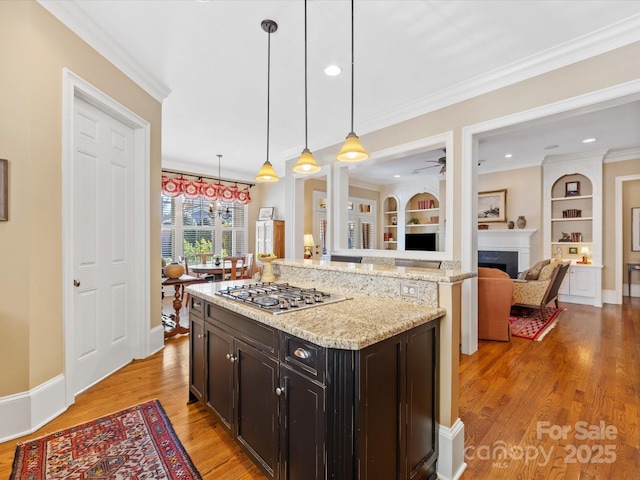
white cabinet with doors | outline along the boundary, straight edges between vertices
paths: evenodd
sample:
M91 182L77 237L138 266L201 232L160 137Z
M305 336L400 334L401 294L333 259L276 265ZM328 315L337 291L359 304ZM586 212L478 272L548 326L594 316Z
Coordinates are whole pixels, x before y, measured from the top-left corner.
M260 220L256 222L256 255L263 254L274 254L279 258L284 258L285 247L284 243L285 239L284 224L284 220Z

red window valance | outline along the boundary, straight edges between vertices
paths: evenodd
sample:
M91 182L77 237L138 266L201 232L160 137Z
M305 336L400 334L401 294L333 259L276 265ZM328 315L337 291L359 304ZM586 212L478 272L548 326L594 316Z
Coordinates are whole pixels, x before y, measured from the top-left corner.
M213 183L200 178L192 180L181 175L176 177L164 174L162 176L162 190L163 194L172 197L183 195L188 198L197 198L201 196L213 202L220 200L225 203L236 203L242 205L250 203L251 199L249 186L239 189L236 184L228 185L217 181Z

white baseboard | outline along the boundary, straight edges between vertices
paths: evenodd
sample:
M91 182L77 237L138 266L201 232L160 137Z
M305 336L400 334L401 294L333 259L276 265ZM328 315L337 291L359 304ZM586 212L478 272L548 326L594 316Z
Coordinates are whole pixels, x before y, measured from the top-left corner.
M68 409L65 402L65 380L64 375L59 375L27 392L0 398L0 416L3 420L0 424L0 443L32 433Z
M458 418L451 427L439 426L439 448L437 472L439 480L457 480L461 477L467 466L464 460L464 423Z
M162 324L151 329L150 336L150 341L149 352L146 352L146 355L149 356L154 354L164 348L164 328Z

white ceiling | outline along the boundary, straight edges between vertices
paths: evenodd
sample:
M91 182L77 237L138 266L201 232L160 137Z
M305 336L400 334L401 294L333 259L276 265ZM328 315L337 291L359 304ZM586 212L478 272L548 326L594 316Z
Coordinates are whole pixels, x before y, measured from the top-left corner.
M274 19L280 27L271 37L270 159L279 175L285 176L284 161L298 156L304 145L304 1L223 0L72 0L65 2L40 2L113 61L128 57L128 64L140 63L137 75L151 80L157 98L170 91L163 103L162 166L217 175L217 153L222 154L222 177L251 181L266 158L267 35L260 26L262 19ZM640 1L447 1L359 0L355 2L355 130L360 136L443 106L640 39ZM308 0L308 70L309 146L312 151L341 143L350 129L350 2L345 0ZM588 150L640 148L640 105L635 98L633 103L531 126L522 126L482 139L480 146L481 169L513 153L512 162L542 158L546 155ZM408 163L403 174L425 165L425 160L442 156L440 149ZM344 70L339 77L326 77L322 71L329 64L337 64ZM583 145L580 140L590 135L599 139L595 144ZM330 156L316 159L321 165L334 161ZM64 20L60 8L76 21ZM390 169L379 174L388 180ZM543 149L551 145L560 145L554 150ZM424 172L440 172L437 166ZM100 43L91 39L99 34ZM362 180L377 182L373 177Z

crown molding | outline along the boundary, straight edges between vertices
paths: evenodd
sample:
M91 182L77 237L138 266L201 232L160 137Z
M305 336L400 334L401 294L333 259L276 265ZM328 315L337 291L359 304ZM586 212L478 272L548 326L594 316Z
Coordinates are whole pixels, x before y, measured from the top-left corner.
M633 148L635 149L617 150L611 150L606 156L603 163L611 163L632 160L640 159L640 148Z
M75 1L37 0L40 5L120 70L150 95L161 103L171 92L170 88L154 76L147 70L109 35L104 30L101 26L82 10Z
M506 66L397 106L372 119L358 121L358 132L362 136L402 122L469 99L578 62L613 50L635 42L640 41L640 13L597 31L512 63ZM313 151L330 145L339 144L344 140L344 131L336 129L330 134L316 140L309 146ZM282 153L286 156L294 155L303 147L297 147Z

